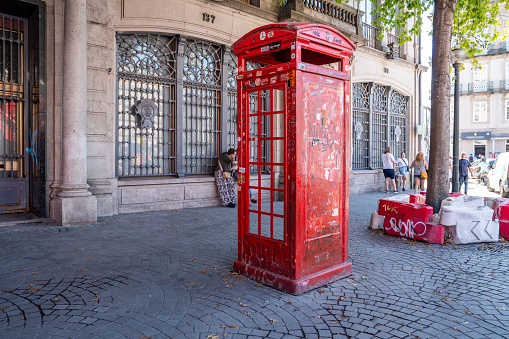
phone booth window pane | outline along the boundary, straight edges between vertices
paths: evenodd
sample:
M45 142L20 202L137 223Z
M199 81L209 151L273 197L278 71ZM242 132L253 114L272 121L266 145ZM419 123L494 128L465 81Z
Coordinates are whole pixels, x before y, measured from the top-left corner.
M249 233L253 234L258 235L258 213L254 213L253 212L249 213L249 218L250 222L249 227Z
M279 240L283 241L284 239L284 218L277 217L273 217L273 237L275 240Z
M270 238L271 236L271 217L270 215L262 214L261 217L261 232L260 234L261 236Z
M284 157L285 153L284 148L284 140L273 140L272 157L273 155L272 162L274 163L278 163L283 164L284 162Z
M284 137L285 121L283 112L279 114L273 114L272 117L272 136L275 137Z
M270 100L271 94L270 90L263 90L265 91L261 91L261 113L270 112Z
M284 99L284 91L280 89L273 89L273 106L272 110L275 111L283 111L284 109L285 104Z

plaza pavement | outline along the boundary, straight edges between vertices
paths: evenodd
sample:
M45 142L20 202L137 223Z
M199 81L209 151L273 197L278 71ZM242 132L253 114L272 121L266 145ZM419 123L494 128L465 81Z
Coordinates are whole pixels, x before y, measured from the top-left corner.
M0 338L197 338L210 339L235 338L509 338L509 244L433 245L406 240L368 230L369 220L379 198L387 196L384 192L350 196L349 253L353 266L352 276L299 296L286 294L233 273L232 266L237 257L236 209L219 207L131 214L102 218L94 225L62 227L46 222L0 227ZM472 181L469 193L473 194L475 185Z

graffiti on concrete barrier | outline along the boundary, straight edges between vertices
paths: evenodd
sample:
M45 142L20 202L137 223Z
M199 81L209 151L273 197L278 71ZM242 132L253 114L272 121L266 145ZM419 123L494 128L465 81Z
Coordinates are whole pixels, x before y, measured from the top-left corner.
M427 227L426 223L419 221L420 222L415 222L409 218L406 222L400 219L398 220L394 217L390 219L389 231L390 229L397 233L401 236L413 239L416 237L420 237L424 235L427 231Z

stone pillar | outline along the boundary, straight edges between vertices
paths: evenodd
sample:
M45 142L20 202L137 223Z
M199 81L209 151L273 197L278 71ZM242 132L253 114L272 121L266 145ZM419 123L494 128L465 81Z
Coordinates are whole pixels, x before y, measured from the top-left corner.
M55 220L63 225L97 223L97 200L88 190L87 179L87 63L86 0L65 0L64 25L63 68L63 88L62 93L63 97L62 118L62 184L55 202Z

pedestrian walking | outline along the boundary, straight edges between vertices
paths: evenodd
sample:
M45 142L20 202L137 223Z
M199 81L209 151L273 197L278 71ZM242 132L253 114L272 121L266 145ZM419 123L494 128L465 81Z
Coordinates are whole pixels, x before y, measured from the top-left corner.
M394 193L399 193L396 187L395 180L395 173L394 166L396 162L393 155L390 153L391 151L390 147L387 147L381 157L383 167L383 171L385 179L386 194L387 193L389 193L389 179L391 182L393 187Z
M410 167L411 169L415 167L416 167L415 171L414 172L414 179L415 183L414 184L415 194L418 194L419 188L422 181L423 185L424 188L424 183L427 178L428 163L425 160L424 154L420 151L416 156Z
M235 188L231 172L232 166L237 164L237 161L232 160L236 157L237 153L235 149L231 148L226 152L222 153L218 160L218 165L216 166L215 177L218 189L223 206L233 208L237 205L234 203L235 199Z
M461 191L461 187L464 182L465 185L464 194L467 195L468 185L469 171L472 176L472 170L470 165L470 161L466 159L466 153L462 151L461 155L461 159L459 161L459 186L458 191Z
M398 166L399 172L402 176L402 191L405 191L406 183L406 182L408 178L408 170L409 166L408 159L405 158L405 152L401 152L401 154L400 158L398 158L396 162Z

